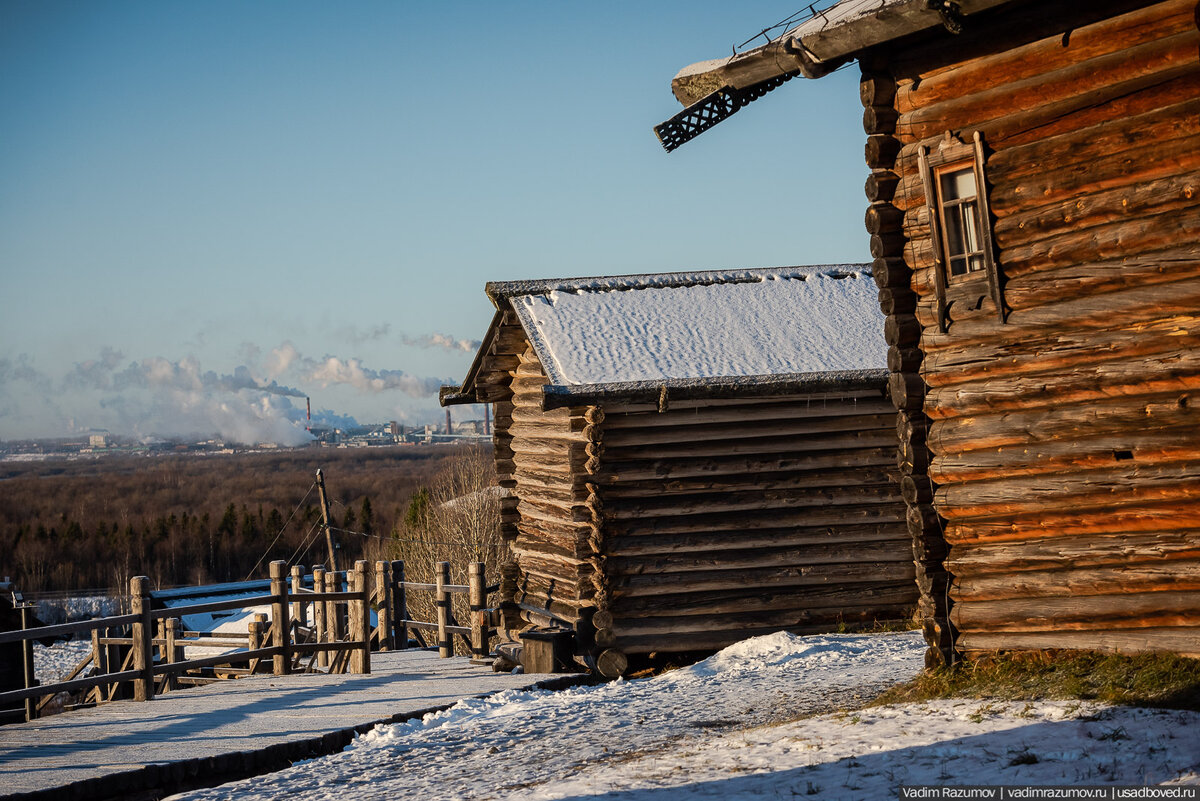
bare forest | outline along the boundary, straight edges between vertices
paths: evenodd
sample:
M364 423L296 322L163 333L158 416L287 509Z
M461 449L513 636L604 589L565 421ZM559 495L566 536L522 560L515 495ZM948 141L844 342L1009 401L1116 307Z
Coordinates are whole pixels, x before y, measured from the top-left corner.
M277 558L304 565L327 562L315 476L316 468L324 469L340 567L356 559L419 557L422 562L437 556L441 542L487 539L495 523L475 519L497 514L489 492L446 509L441 504L493 484L489 455L466 446L458 448L313 449L217 456L110 457L86 461L3 464L0 473L0 574L12 576L23 591L124 588L130 575L148 575L156 586L218 582L265 576L266 563ZM445 525L482 530L447 536Z

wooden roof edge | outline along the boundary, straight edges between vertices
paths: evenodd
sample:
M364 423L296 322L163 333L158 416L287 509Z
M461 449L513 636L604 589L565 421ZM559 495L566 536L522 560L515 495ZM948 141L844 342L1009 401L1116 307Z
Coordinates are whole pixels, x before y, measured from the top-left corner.
M480 402L477 397L473 392L464 392L462 387L451 385L444 385L439 390L439 404L444 407L456 405L472 404Z
M767 394L835 394L839 392L874 390L886 392L888 383L888 370L884 368L768 375L648 380L644 381L570 385L550 384L543 387L542 405L545 411L558 408L621 403L640 403L655 402L664 405L673 400L692 400L714 398L758 397Z
M868 263L845 263L755 268L743 268L583 277L522 280L487 283L485 290L498 309L516 296L544 294L554 291L561 292L672 288L720 284L748 283L761 281L771 276L800 277L817 274L830 274L871 273L872 265Z
M699 62L683 67L672 80L672 93L683 106L689 107L721 89L745 89L796 71L808 78L819 78L872 47L948 24L947 16L928 0L844 0L828 9L814 12L813 16L764 45L729 57ZM957 0L953 14L967 17L1014 0Z
M476 398L475 383L480 373L484 368L485 361L491 354L491 350L504 315L504 309L498 305L493 317L461 385L457 386L442 386L439 391L439 402L441 406L446 406L481 402Z

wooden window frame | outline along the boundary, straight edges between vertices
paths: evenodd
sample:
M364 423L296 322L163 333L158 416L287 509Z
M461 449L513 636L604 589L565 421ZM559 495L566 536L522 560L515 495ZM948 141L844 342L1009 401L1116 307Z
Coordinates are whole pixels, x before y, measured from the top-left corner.
M1000 322L1007 322L995 258L984 168L983 136L976 130L970 142L964 142L948 132L934 151L923 145L918 150L919 170L924 187L931 228L935 266L934 277L939 332L947 331L948 287L963 287L966 294L970 287L986 283L986 289L996 306ZM975 254L982 257L984 267L954 276L951 271L951 261L959 255L950 253L946 222L946 208L957 204L942 200L941 177L965 169L973 169L976 195L974 199L979 223L979 249L966 252L968 260Z

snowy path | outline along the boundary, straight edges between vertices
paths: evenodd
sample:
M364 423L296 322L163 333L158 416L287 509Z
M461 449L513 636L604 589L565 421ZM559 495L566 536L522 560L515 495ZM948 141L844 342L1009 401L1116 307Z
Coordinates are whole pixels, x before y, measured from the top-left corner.
M603 797L634 801L716 798L789 798L866 799L897 798L899 784L1041 783L1130 784L1200 781L1200 714L1057 702L997 704L978 701L948 701L874 708L852 713L827 713L796 721L798 716L835 708L917 673L925 649L917 632L899 634L796 637L780 633L740 643L699 664L651 679L569 689L558 693L508 691L486 699L474 699L420 720L377 727L336 755L301 763L273 775L178 796L189 801L293 799L300 801L324 799L570 799Z
M643 755L697 746L722 731L777 723L805 714L835 709L917 674L923 663L924 644L918 632L888 635L834 635L800 638L781 633L739 643L697 665L648 680L618 682L555 692L506 692L488 698L471 700L421 720L381 727L358 739L344 753L242 784L234 784L182 796L189 799L341 798L347 783L354 785L354 798L386 798L402 789L423 798L506 798L519 789L526 798L533 788L575 774L621 772L625 764ZM482 777L484 783L464 782L461 777Z
M471 666L466 658L439 659L435 652L413 650L373 654L371 675L302 674L284 677L256 676L162 695L149 703L122 701L0 728L0 794L40 793L47 798L62 798L77 790L81 797L105 797L148 787L196 785L175 783L199 775L243 776L265 769L275 769L301 754L328 753L348 741L353 729L364 730L379 721L397 719L478 695L529 686L550 676L495 674L489 668Z

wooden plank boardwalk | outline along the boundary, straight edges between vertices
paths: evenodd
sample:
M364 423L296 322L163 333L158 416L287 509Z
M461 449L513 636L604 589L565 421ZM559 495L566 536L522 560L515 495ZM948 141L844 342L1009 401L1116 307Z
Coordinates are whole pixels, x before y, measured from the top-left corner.
M371 675L301 674L281 677L262 675L169 693L147 702L122 701L0 728L0 798L77 799L152 798L281 769L296 760L335 752L377 723L403 721L467 698L509 689L532 687L541 680L560 681L565 677L499 674L461 658L440 659L434 651L410 650L371 654Z

